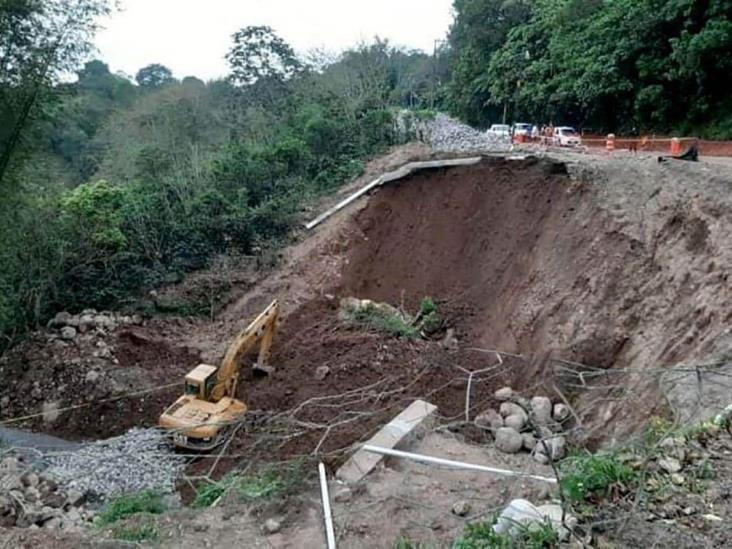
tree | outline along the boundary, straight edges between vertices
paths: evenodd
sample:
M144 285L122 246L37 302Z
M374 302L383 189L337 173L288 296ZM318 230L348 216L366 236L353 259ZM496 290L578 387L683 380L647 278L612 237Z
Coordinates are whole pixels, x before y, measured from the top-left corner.
M0 4L0 186L4 181L13 155L21 144L22 138L39 100L63 74L73 71L92 49L91 40L98 26L96 20L110 12L109 0L8 0Z
M268 26L250 26L241 29L232 36L234 44L225 57L231 69L230 81L239 86L247 86L264 79L281 81L285 81L292 77L302 70L303 66L296 56L293 49Z
M171 83L175 82L175 80L170 69L161 64L150 64L140 69L136 74L135 79L139 86L149 90L156 89Z

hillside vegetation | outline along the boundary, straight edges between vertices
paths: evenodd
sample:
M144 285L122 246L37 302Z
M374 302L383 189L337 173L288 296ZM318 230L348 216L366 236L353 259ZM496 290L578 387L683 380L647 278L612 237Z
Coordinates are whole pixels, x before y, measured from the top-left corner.
M732 104L728 90L732 84L732 0L454 0L455 19L447 38L429 54L395 47L378 38L338 54L315 52L299 55L269 27L244 27L231 37L228 76L206 83L192 75L176 80L170 69L157 63L141 68L134 77L113 72L102 60L90 60L97 20L113 10L109 0L11 0L0 4L0 350L62 309L125 307L143 291L209 264L215 255L232 252L251 254L285 240L305 202L360 174L365 159L409 136L395 131L394 111L402 108L445 110L480 128L504 118L539 123L571 123L598 130L675 130L713 137L732 137Z
M732 100L729 93L732 81L732 0L454 0L455 22L450 34L449 44L454 56L454 77L449 88L448 101L452 110L472 123L482 125L501 120L505 108L509 122L519 120L543 124L573 124L601 131L676 131L714 138L732 138Z

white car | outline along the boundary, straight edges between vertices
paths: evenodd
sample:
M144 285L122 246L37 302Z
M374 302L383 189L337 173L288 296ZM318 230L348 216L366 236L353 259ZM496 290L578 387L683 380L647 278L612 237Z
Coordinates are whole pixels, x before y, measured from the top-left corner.
M581 145L581 138L574 128L570 127L558 127L554 129L554 135L553 140L555 145L562 146L572 147Z
M493 124L487 131L486 133L494 137L508 139L510 136L510 126L503 124Z
M513 136L524 135L531 136L533 125L526 123L514 123L513 128Z

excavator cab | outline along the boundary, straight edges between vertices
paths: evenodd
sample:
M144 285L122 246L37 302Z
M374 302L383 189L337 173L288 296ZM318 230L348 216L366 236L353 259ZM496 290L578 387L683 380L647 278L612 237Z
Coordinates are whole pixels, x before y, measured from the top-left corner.
M202 400L207 400L216 383L216 377L217 367L205 364L200 364L186 375L185 380L185 395L192 396Z

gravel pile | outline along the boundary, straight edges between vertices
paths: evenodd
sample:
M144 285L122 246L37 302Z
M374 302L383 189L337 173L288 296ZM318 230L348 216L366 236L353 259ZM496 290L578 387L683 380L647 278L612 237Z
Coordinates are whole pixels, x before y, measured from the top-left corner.
M497 138L475 129L449 116L440 113L432 120L425 123L424 139L437 151L454 152L486 151L503 152L511 149L510 140Z
M86 445L77 451L47 456L45 460L49 465L44 474L68 489L91 495L103 501L125 493L130 493L151 489L164 493L174 493L176 480L185 465L185 459L176 454L163 432L156 429L132 429L124 435Z

